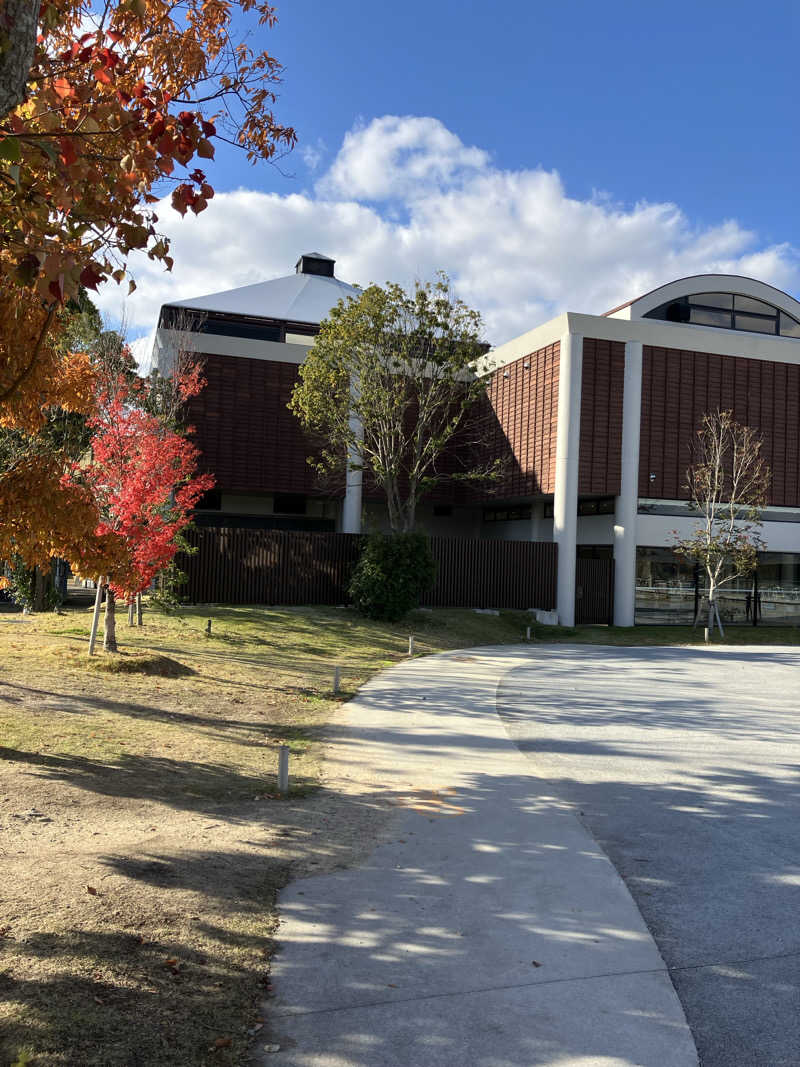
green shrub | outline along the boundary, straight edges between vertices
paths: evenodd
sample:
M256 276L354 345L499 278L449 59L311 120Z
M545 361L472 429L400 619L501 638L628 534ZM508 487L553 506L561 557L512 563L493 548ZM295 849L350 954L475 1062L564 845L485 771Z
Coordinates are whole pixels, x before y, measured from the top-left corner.
M389 621L397 621L418 605L422 594L433 586L437 569L427 538L422 534L413 532L388 536L380 534L370 535L366 540L362 553L353 573L349 588L349 593L355 607L362 614L370 618Z
M19 557L14 557L11 562L5 569L6 586L10 600L19 607L32 611L47 611L59 608L63 600L56 578L55 561L51 562L51 566L47 571L27 568Z

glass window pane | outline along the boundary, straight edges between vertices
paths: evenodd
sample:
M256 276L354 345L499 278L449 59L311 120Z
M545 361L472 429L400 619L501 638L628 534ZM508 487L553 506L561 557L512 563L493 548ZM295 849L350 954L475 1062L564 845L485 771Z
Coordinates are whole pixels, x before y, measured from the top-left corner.
M677 556L668 548L637 547L635 619L637 624L692 624L694 617L695 594L694 589L694 564Z
M781 553L767 552L759 555L758 582L758 602L760 621L765 624L772 623L797 625L800 620L800 556L793 553Z
M776 334L776 323L774 319L770 319L747 315L735 314L735 329L770 334Z
M721 310L717 311L691 307L689 321L693 324L726 328L731 328L731 313Z
M800 338L800 322L782 312L780 315L780 332L782 336Z
M699 304L711 307L725 309L731 309L733 305L733 298L732 294L724 293L700 293L688 297L690 304Z
M749 297L736 295L735 300L735 309L738 311L745 311L763 314L774 315L776 309L771 305Z

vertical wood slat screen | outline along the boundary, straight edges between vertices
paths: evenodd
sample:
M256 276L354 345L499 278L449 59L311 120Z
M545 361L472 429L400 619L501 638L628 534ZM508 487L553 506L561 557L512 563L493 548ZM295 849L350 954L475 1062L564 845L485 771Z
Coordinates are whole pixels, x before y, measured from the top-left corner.
M199 550L193 555L180 555L178 565L189 577L183 593L192 603L340 604L347 601L347 587L361 548L362 535L207 527L186 532L187 541ZM432 537L429 542L438 567L434 588L421 599L424 606L552 610L555 604L557 545L547 542L509 541Z
M613 624L614 587L614 561L610 559L600 559L578 558L576 562L576 609L575 618L576 624Z

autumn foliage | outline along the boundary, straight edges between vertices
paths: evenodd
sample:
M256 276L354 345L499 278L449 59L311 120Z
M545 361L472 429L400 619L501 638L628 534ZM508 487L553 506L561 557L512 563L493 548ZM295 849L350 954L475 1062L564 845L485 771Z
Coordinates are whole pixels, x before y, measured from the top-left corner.
M196 475L198 451L186 436L146 409L147 394L153 384L138 378L132 383L120 374L100 388L97 413L88 420L92 431L91 458L74 463L62 478L62 490L67 494L88 493L97 510L96 538L105 548L105 558L79 562L85 573L108 575L113 591L122 598L145 590L160 571L170 563L177 550L176 537L189 522L198 499L215 484L211 474ZM184 402L200 391L204 383L196 369L178 378L176 385Z
M46 303L61 302L82 284L92 290L106 278L124 279L126 254L137 249L171 267L168 242L157 233L158 218L151 209L161 191L171 186L172 205L182 213L203 211L214 192L203 168L214 158L216 141L224 140L241 146L251 160L268 159L294 143L294 130L279 124L270 110L281 66L267 52L255 53L232 31L234 21L250 18L268 26L275 20L271 6L254 0L120 0L94 8L83 0L44 1L40 11L40 32L29 77L27 100L0 121L0 274L4 283L32 290Z
M0 561L16 554L30 566L60 555L90 574L117 572L124 588L133 587L166 553L168 520L155 474L157 465L181 482L190 466L189 455L137 410L132 396L112 402L99 386L89 358L64 348L61 312L81 286L93 290L105 281L126 281L128 254L137 250L170 269L173 263L152 206L167 193L178 212L201 213L215 193L207 173L220 141L239 146L250 161L268 160L294 146L295 132L277 121L272 110L281 65L267 53L252 50L246 42L249 30L274 23L274 9L262 0L111 0L99 6L82 0L43 0L24 101L0 118L0 434L18 446L0 454ZM91 416L96 445L93 465L78 472L63 449L49 446L43 431L55 410ZM114 465L136 438L140 450L138 504ZM0 1L0 52L14 37L7 20L22 9ZM174 499L179 511L189 505L192 494L187 490ZM145 535L151 547L129 548Z

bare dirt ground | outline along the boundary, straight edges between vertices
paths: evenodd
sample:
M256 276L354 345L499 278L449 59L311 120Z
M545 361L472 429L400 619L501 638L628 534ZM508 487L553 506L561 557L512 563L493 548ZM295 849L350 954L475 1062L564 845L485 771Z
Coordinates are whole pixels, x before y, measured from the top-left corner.
M409 628L379 627L331 610L216 609L177 620L151 615L143 631L119 630L128 652L113 662L86 659L87 612L0 624L0 1064L118 1067L244 1063L255 1041L268 1040L269 1020L258 1012L268 992L276 891L286 880L352 863L373 846L391 811L384 796L326 786L322 765L322 728L334 733L341 700L373 671L402 657ZM483 617L464 612L421 617L414 626L420 651L515 638L520 629L518 617ZM292 790L287 799L276 796L275 775L279 742L292 750ZM342 664L344 694L336 701L330 692L333 662ZM213 617L213 638L203 635L206 618Z

